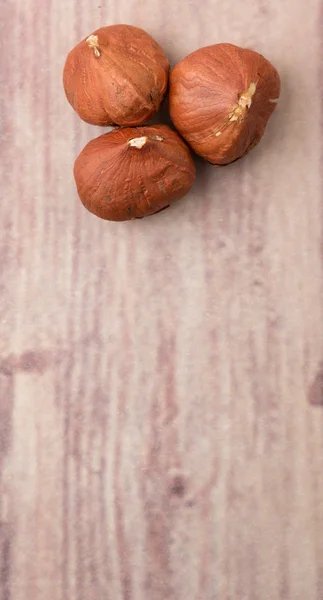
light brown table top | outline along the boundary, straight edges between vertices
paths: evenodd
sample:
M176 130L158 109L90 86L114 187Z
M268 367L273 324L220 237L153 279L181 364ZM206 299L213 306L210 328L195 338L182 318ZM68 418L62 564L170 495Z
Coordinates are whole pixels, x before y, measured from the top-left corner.
M1 133L0 466L0 600L323 600L323 429L322 194L323 13L321 0L263 0L244 2L229 0L120 0L116 1L14 0L2 3L1 64ZM172 64L202 45L225 40L263 52L278 68L282 78L282 97L262 142L249 156L227 168L217 169L198 161L198 180L189 196L155 217L121 224L106 223L88 214L77 199L72 172L75 157L88 140L103 131L81 122L66 102L60 79L66 54L74 44L99 26L119 22L142 26L162 45Z

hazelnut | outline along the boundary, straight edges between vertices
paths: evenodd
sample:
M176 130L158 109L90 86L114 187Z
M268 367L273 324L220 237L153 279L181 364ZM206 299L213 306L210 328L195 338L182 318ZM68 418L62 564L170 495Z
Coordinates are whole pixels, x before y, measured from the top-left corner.
M280 94L280 78L275 68L266 58L254 51L241 48L231 44L222 43L199 49L192 53L175 66L170 79L170 110L172 121L178 130L198 155L215 165L223 165L233 162L247 153L259 142L264 133L268 120L275 108Z
M148 33L136 27L125 25L113 25L98 29L72 49L66 59L63 76L64 89L69 102L83 120L91 124L104 126L117 124L122 126L139 125L150 119L159 109L167 90L169 69L169 63L161 48Z
M105 134L89 142L75 161L74 174L79 196L85 207L91 212L101 218L116 221L128 220L156 213L187 193L195 180L195 166L189 149L180 136L166 125L157 125L138 128L121 128Z

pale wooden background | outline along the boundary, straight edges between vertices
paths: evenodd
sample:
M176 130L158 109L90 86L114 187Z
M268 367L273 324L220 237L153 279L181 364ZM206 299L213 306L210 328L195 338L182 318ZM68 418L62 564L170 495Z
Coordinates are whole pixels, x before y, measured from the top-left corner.
M9 600L323 600L323 400L322 221L322 148L323 12L321 0L202 0L114 0L45 0L1 0L1 130L0 473L0 599ZM80 39L99 26L120 21L144 27L161 43L173 64L198 46L226 40L262 51L282 73L282 100L261 145L245 159L221 171L198 162L199 179L190 195L174 207L150 219L122 224L105 223L88 214L77 200L72 174L73 160L86 142L99 132L77 119L62 93L61 74L66 53Z

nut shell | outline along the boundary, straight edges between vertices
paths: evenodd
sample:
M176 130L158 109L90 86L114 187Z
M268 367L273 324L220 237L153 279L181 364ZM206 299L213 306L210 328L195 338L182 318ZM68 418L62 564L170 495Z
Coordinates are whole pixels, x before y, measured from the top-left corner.
M72 49L66 59L63 76L63 84L68 101L83 120L90 124L105 126L118 124L122 126L141 125L152 117L159 109L167 90L169 70L169 63L159 44L148 34L140 28L127 25L113 25L98 29Z
M268 121L277 104L280 93L280 80L277 70L266 58L254 51L223 43L199 49L188 56L174 67L170 79L170 94L169 98L170 112L173 123L195 152L212 164L223 165L233 162L247 153L259 142L265 130Z
M195 180L195 166L189 148L176 132L166 125L158 125L138 128L116 129L89 142L75 161L74 174L79 196L85 207L96 216L113 221L123 221L150 215L161 210L187 193Z

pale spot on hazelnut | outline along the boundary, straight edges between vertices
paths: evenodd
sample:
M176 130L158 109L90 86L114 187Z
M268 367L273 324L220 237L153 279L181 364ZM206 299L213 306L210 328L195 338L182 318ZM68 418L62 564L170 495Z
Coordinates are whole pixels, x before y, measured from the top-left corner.
M152 141L164 141L164 138L158 135L151 135L153 136L148 136L148 139Z
M255 94L257 86L256 83L252 82L251 81L249 88L249 92L252 97Z
M216 132L215 136L218 137L223 133L221 131L217 131L219 132Z
M142 137L134 138L128 141L129 146L134 147L140 149L145 145L148 140L149 139L145 136Z
M230 122L234 122L239 120L239 116L240 112L239 114L233 114L230 119Z
M278 103L279 99L280 98L275 98L277 99L269 99L269 102L274 103Z
M92 47L94 51L94 55L97 57L100 57L101 53L99 47L98 35L90 35L86 40L86 42L91 49Z

